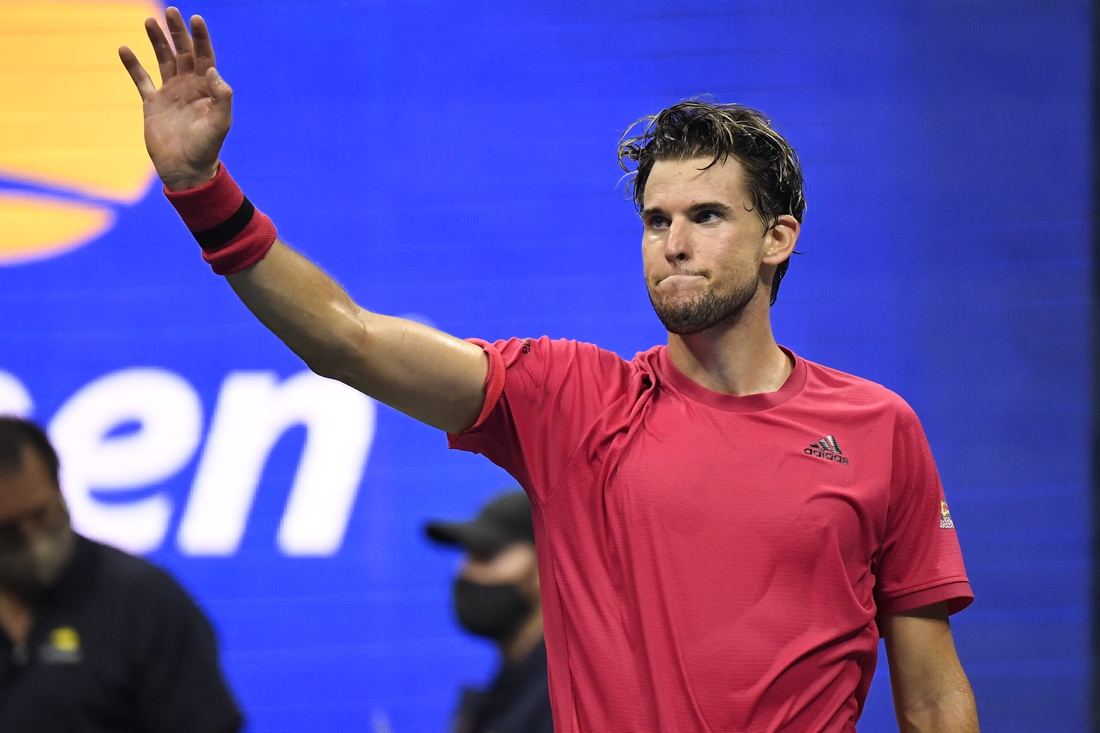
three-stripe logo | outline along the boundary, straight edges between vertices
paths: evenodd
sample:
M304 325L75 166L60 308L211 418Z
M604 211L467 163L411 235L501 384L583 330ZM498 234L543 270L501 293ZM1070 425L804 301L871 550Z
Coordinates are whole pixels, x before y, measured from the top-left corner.
M804 453L816 457L821 458L845 465L849 465L849 460L843 453L835 437L828 434L816 442L811 443L809 447L804 449Z

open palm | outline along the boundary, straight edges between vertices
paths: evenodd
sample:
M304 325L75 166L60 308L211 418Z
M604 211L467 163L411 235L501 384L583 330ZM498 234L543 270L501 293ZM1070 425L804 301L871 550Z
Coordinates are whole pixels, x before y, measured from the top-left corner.
M149 18L145 25L159 65L162 83L158 90L133 52L126 46L119 48L119 55L142 97L144 110L144 130L146 147L158 174L169 190L181 190L198 186L213 178L216 173L220 148L230 128L232 90L214 69L214 52L207 27L200 16L192 16L190 32L178 9L169 6L165 14L165 21L172 38L171 45L156 19Z

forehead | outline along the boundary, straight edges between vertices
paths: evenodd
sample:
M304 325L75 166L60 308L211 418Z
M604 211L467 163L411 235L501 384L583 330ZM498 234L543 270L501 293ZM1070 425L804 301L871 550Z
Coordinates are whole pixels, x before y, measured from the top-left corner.
M654 163L644 189L644 208L665 207L680 205L690 206L701 201L720 201L729 203L742 202L747 196L742 165L736 158L731 156L713 163L710 157L691 158L679 160L659 160Z
M59 499L60 493L44 461L38 453L28 446L23 449L22 464L18 469L0 468L0 522L41 508Z

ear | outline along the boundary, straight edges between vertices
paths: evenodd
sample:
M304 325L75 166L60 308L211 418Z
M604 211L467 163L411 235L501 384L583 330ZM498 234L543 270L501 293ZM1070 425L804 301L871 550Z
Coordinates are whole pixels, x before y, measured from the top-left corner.
M765 235L765 243L762 264L777 265L789 258L795 249L800 230L800 223L792 215L780 215L775 224Z

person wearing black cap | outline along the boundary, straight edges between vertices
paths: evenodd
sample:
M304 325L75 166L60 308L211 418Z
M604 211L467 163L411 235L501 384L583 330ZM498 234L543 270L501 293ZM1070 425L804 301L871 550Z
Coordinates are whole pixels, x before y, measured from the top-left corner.
M517 490L500 494L483 507L475 519L465 522L433 521L426 525L426 534L434 541L463 548L467 556L454 583L454 605L460 623L471 633L494 640L501 654L501 667L488 690L465 689L452 728L452 733L552 733L553 727L548 685L546 651L543 635L542 610L530 504L525 492Z

